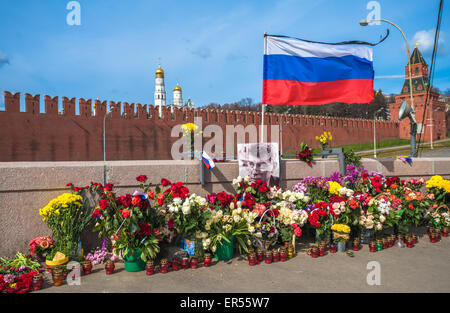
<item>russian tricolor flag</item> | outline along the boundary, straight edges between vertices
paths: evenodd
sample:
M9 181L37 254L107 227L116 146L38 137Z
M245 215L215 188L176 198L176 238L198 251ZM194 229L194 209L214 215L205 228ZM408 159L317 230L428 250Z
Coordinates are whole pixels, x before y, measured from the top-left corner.
M207 168L210 169L214 168L215 166L215 164L211 157L205 152L203 150L202 156L202 160Z
M265 42L263 85L263 104L276 105L317 105L335 102L354 103L369 103L374 99L373 82L374 77L372 48L359 44L328 44L311 42L290 38L266 35Z

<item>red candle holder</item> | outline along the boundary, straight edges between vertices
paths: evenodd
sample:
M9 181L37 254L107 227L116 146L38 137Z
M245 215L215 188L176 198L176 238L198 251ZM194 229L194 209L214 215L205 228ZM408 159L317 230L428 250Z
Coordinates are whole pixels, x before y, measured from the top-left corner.
M330 253L336 253L337 251L337 247L335 243L331 243L329 249Z
M272 263L272 252L268 251L265 254L265 263L269 264Z
M44 281L42 274L35 274L33 277L32 284L33 290L36 291L41 289L43 285Z
M316 247L314 247L309 250L309 254L310 254L312 258L317 258L319 255L319 249Z
M189 258L187 257L183 257L181 263L181 267L184 269L188 269L189 267Z
M325 254L325 247L323 246L319 248L319 256L324 256Z
M248 257L248 261L250 266L252 266L256 265L256 255L254 254L249 254Z
M148 260L145 267L146 275L153 275L154 273L154 262L152 260Z
M178 271L179 269L179 262L178 258L174 257L172 260L172 271Z
M369 251L372 252L376 252L378 247L377 246L376 242L372 241L369 245Z
M112 260L108 260L105 265L105 270L107 275L109 275L114 273L115 265L113 261Z
M416 235L413 235L412 238L412 242L415 246L416 243L417 245L418 239Z
M287 253L286 249L281 249L280 252L280 261L285 262L287 257Z
M193 256L190 261L190 268L193 269L197 269L198 267L198 261L197 257Z
M167 273L168 271L168 260L166 259L161 259L160 264L160 272L163 273Z
M272 255L272 262L278 262L280 258L280 254L277 250L273 250Z
M261 262L264 260L264 254L263 250L259 249L258 248L256 255L258 261Z
M207 253L204 256L204 258L203 263L204 267L209 267L211 264L211 254Z
M442 237L448 237L449 236L449 232L445 230L442 230L441 233L442 233Z
M86 275L90 274L92 270L93 266L91 261L89 260L85 260L81 262L82 267L83 271L83 274Z

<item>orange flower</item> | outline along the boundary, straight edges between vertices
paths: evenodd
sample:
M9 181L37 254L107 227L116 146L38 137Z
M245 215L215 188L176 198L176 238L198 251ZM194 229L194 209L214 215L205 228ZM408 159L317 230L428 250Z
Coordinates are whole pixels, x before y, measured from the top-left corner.
M349 205L352 209L356 209L359 205L360 204L356 201L352 199L352 200L349 201Z
M159 193L161 194L158 194L157 199L159 205L163 205L164 201L164 199L165 195L163 193Z
M149 190L147 193L148 199L154 200L154 198L155 192L153 190Z
M122 211L121 209L121 213L123 217L124 218L128 218L130 215L130 211L127 209L123 209Z
M389 187L392 189L395 189L399 187L397 186L399 185L393 184Z

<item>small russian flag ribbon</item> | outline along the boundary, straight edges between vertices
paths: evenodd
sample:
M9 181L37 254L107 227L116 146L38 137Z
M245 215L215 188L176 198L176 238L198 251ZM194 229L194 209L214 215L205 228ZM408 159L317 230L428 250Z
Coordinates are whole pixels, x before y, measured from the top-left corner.
M207 168L211 170L211 169L215 167L215 164L213 160L207 153L203 151L202 154L202 160Z

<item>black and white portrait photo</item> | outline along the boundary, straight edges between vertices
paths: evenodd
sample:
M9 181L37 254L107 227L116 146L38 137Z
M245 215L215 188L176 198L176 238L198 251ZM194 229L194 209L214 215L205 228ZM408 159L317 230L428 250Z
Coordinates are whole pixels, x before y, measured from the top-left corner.
M278 143L249 143L245 144L238 144L239 174L242 177L249 176L251 180L255 180L259 179L271 186L279 185L279 158Z

